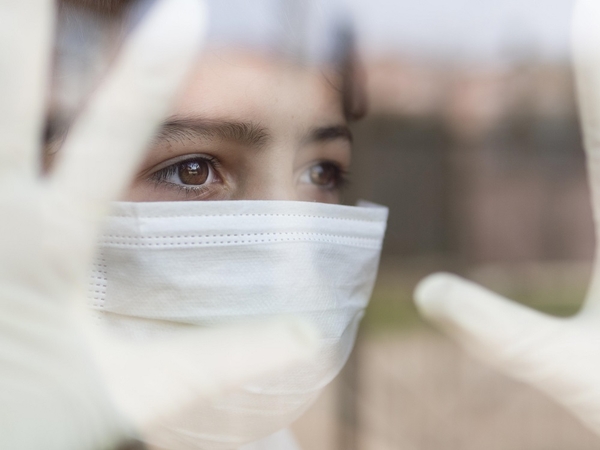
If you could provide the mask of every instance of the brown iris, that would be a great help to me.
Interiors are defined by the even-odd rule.
[[[201,159],[197,159],[193,160],[189,160],[181,163],[178,167],[178,174],[182,183],[188,185],[202,185],[207,181],[210,173],[209,163]]]
[[[338,167],[333,164],[329,163],[323,163],[312,166],[309,170],[310,181],[315,185],[324,187],[331,186],[335,186],[337,183],[340,175],[340,171]]]

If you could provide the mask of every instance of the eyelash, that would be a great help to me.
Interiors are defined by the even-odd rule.
[[[204,160],[209,166],[217,180],[221,179],[219,173],[220,163],[218,159],[209,155],[202,154],[188,155],[184,158],[175,161],[163,168],[156,171],[147,177],[154,183],[157,188],[162,188],[171,190],[175,190],[187,198],[199,197],[206,193],[215,182],[201,185],[187,185],[174,183],[166,180],[178,173],[179,166],[184,163],[200,159]],[[335,167],[335,179],[331,187],[321,187],[323,190],[332,192],[345,190],[349,183],[349,172],[342,167],[339,163],[329,160],[323,160],[315,162],[305,169],[307,171],[316,166],[321,165],[329,165]]]
[[[349,178],[349,171],[345,170],[337,164],[333,164],[337,167],[338,172],[333,186],[328,190],[335,191],[342,191],[346,189],[350,183]]]
[[[350,183],[349,176],[350,178],[350,172],[338,164],[329,162],[336,166],[337,170],[338,170],[337,179],[333,188],[341,191],[347,188]]]

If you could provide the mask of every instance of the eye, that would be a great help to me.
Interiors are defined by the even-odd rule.
[[[171,161],[171,164],[155,171],[149,178],[158,183],[176,185],[184,188],[193,189],[197,189],[202,187],[220,181],[215,167],[218,162],[213,158],[206,155],[201,156],[187,157],[178,161]]]
[[[177,175],[182,184],[189,185],[201,185],[207,182],[211,174],[211,169],[209,166],[208,162],[197,159],[183,162],[177,166]]]
[[[328,161],[323,161],[309,167],[300,177],[300,182],[314,185],[323,189],[340,189],[346,181],[346,174],[339,164]]]

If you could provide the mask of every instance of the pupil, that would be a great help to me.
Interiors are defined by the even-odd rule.
[[[190,161],[186,161],[180,164],[178,168],[178,174],[182,183],[188,185],[202,185],[207,181],[209,174],[208,164],[204,161],[198,160],[192,160]]]
[[[327,186],[335,184],[337,177],[337,167],[331,164],[320,164],[313,166],[310,170],[310,178],[312,183],[319,186]]]

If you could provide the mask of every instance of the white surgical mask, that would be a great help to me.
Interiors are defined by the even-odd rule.
[[[305,411],[318,394],[341,370],[353,346],[358,325],[371,294],[376,275],[387,216],[387,208],[374,206],[358,207],[302,202],[274,201],[216,201],[207,202],[116,203],[100,241],[100,253],[92,277],[90,295],[93,306],[102,312],[102,321],[118,332],[134,338],[148,338],[187,326],[211,326],[245,320],[257,320],[280,315],[298,315],[310,320],[320,331],[322,343],[319,357],[313,361],[252,383],[215,401],[196,404],[169,420],[156,426],[144,437],[152,444],[162,448],[231,450],[266,436],[288,425]]]

